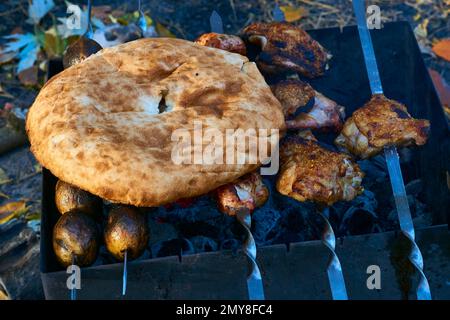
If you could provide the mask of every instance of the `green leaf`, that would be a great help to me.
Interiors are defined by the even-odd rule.
[[[155,28],[156,26],[156,30],[159,36],[161,37],[176,38],[176,36],[168,29],[164,26],[158,22],[157,21]]]
[[[45,33],[44,49],[46,53],[49,58],[53,57],[62,56],[63,53],[65,48],[65,44],[64,40],[60,37],[57,31],[56,27],[53,27],[48,30]]]

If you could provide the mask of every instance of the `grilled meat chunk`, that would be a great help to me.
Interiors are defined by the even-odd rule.
[[[299,111],[306,111],[306,107],[310,101],[314,98],[315,94],[314,89],[307,83],[299,80],[289,79],[287,80],[283,80],[275,84],[270,86],[273,94],[278,99],[282,106],[284,115],[286,119],[293,116]]]
[[[345,108],[339,105],[334,101],[315,91],[314,104],[310,112],[304,113],[300,113],[295,119],[286,121],[286,125],[288,129],[310,129],[315,130],[339,132],[342,128],[345,116]]]
[[[261,47],[261,51],[258,56],[256,61],[260,70],[267,73],[278,73],[284,71],[290,71],[297,72],[306,77],[312,78],[323,75],[328,66],[328,61],[331,56],[318,42],[313,39],[303,30],[298,27],[288,23],[282,22],[274,22],[270,23],[254,23],[246,27],[241,34],[244,40]]]
[[[283,142],[280,149],[281,170],[277,181],[276,188],[280,193],[302,202],[308,200],[327,205],[331,205],[336,202],[343,200],[350,201],[363,191],[361,184],[364,174],[356,163],[352,162],[351,157],[345,154],[333,151],[321,146],[309,132],[302,132],[301,135],[291,136],[287,137]]]
[[[307,129],[339,132],[342,128],[345,116],[344,108],[315,90],[308,84],[302,81],[292,79],[281,81],[275,85],[271,86],[272,91],[276,97],[281,103],[286,120],[286,125],[288,129]],[[311,102],[313,99],[313,105],[311,109],[307,107]]]
[[[259,173],[255,172],[245,175],[234,182],[220,187],[216,190],[217,201],[219,210],[228,215],[233,216],[242,208],[246,208],[252,212],[257,208],[263,205],[267,201],[269,194],[269,189],[265,186]]]
[[[355,111],[351,117],[345,123],[342,131],[335,141],[337,145],[347,149],[353,154],[363,158],[368,158],[377,154],[387,145],[394,145],[398,147],[414,145],[422,145],[426,143],[430,124],[428,120],[416,119],[412,118],[408,112],[406,106],[393,100],[387,99],[383,94],[377,94],[372,97],[370,101],[361,108]]]
[[[246,46],[244,42],[240,37],[233,35],[213,33],[207,33],[202,35],[195,40],[195,43],[205,46],[216,48],[243,55],[244,57],[246,54]]]

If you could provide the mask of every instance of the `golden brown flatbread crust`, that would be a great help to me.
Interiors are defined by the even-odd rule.
[[[224,133],[226,129],[284,129],[284,119],[280,104],[273,95],[255,65],[243,56],[177,39],[158,38],[154,39],[142,39],[102,50],[79,64],[65,70],[48,81],[42,89],[28,113],[27,129],[32,151],[41,164],[62,180],[110,201],[140,206],[156,206],[182,198],[201,195],[256,169],[261,164],[175,164],[171,159],[172,150],[177,141],[170,140],[174,129],[194,130],[194,121],[202,121],[203,130],[213,127]],[[160,100],[172,111],[152,115],[158,108]],[[270,131],[264,137],[269,139]]]

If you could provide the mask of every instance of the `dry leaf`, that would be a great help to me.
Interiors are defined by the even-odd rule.
[[[164,26],[158,22],[156,24],[156,30],[159,36],[162,37],[175,38],[176,36],[172,33],[171,33],[169,29],[168,29]]]
[[[16,54],[15,52],[1,52],[1,47],[0,50],[0,65],[5,64],[10,62],[15,58]]]
[[[444,112],[445,110],[450,121],[450,85],[446,83],[446,82],[438,72],[432,69],[429,69],[429,72],[441,102],[444,108]]]
[[[19,81],[24,85],[28,85],[32,86],[37,84],[38,82],[38,68],[37,66],[33,66],[31,67],[26,69],[22,71],[18,74]]]
[[[283,11],[285,18],[286,22],[293,22],[298,20],[307,15],[307,11],[306,9],[302,7],[284,6],[280,6],[281,11]]]
[[[10,297],[6,294],[8,293],[4,292],[0,287],[0,301],[10,300]]]
[[[10,198],[8,195],[0,191],[0,197],[2,197],[8,199]]]
[[[446,38],[439,41],[432,47],[433,52],[438,56],[448,61],[450,61],[450,38]]]
[[[34,171],[35,172],[42,172],[42,166],[38,163],[37,163],[33,165]]]
[[[109,22],[109,15],[110,15],[112,10],[111,6],[107,5],[102,5],[98,6],[93,6],[92,9],[92,15],[103,21],[105,23]]]
[[[0,185],[2,185],[8,183],[13,180],[9,179],[9,178],[6,173],[1,167],[0,170]]]
[[[0,206],[0,224],[3,224],[13,219],[14,218],[19,217],[27,213],[28,209],[25,202],[23,201],[19,201],[15,202],[10,202]]]
[[[0,83],[0,97],[9,98],[11,99],[15,97],[13,96],[2,87]],[[2,116],[2,111],[0,108],[0,116]]]

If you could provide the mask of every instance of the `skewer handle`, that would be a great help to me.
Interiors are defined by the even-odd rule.
[[[247,284],[249,300],[265,300],[264,290],[263,286],[261,273],[256,261],[256,245],[250,229],[251,227],[251,215],[249,209],[243,208],[237,212],[236,217],[240,224],[244,227],[246,234],[246,238],[243,244],[243,248],[242,248],[250,263],[250,271],[247,277]]]
[[[319,214],[325,222],[325,226],[322,233],[322,243],[330,250],[331,254],[327,267],[327,272],[332,296],[333,300],[348,300],[348,296],[347,293],[341,265],[338,257],[335,251],[336,238],[332,227],[327,217],[329,210],[327,207],[323,212],[319,211]]]

